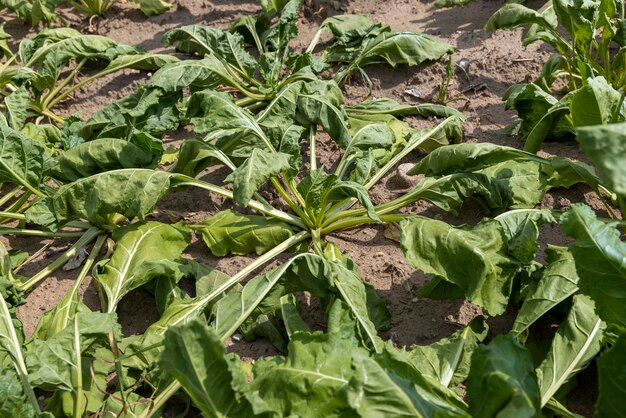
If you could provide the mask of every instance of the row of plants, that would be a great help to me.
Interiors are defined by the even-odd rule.
[[[81,13],[91,17],[100,16],[109,10],[119,0],[0,0],[0,12],[5,9],[15,14],[17,18],[29,21],[32,26],[37,26],[41,24],[48,26],[63,19],[56,12],[57,7],[67,5]],[[146,16],[158,15],[166,12],[172,7],[172,3],[162,0],[132,0]]]
[[[541,157],[531,152],[487,143],[463,143],[463,114],[446,106],[429,104],[405,105],[384,97],[346,106],[340,84],[357,76],[369,83],[366,65],[417,65],[452,54],[454,47],[420,32],[396,32],[363,16],[343,15],[326,19],[305,52],[291,50],[290,43],[297,35],[300,0],[285,2],[262,2],[260,15],[240,17],[228,31],[203,26],[185,26],[165,33],[163,42],[190,56],[186,59],[147,53],[96,35],[85,35],[66,29],[47,29],[12,52],[3,33],[0,79],[4,100],[0,122],[0,234],[72,240],[70,248],[30,278],[14,272],[31,262],[32,255],[0,245],[0,343],[4,368],[0,380],[0,410],[6,416],[161,416],[174,395],[208,416],[534,416],[547,415],[574,416],[564,401],[579,372],[598,358],[600,390],[598,416],[618,416],[624,354],[626,253],[617,212],[625,197],[623,149],[626,123],[572,128],[594,166],[562,157]],[[400,245],[409,264],[433,277],[418,293],[434,299],[466,299],[480,307],[484,313],[453,335],[426,346],[397,347],[377,335],[390,327],[390,313],[374,288],[358,276],[356,264],[325,238],[345,229],[392,222],[400,224]],[[65,117],[55,109],[83,86],[122,67],[155,71],[135,93],[116,101],[84,121],[78,116]],[[42,317],[33,335],[25,338],[15,311],[30,290],[85,250],[89,250],[73,286],[55,307]],[[165,195],[191,189],[210,200],[219,195],[233,203],[198,223],[158,221],[156,206]],[[123,336],[116,314],[119,301],[138,287],[151,293],[161,317],[141,335]],[[424,155],[408,173],[421,176],[415,187],[394,199],[374,205],[367,192],[416,150]],[[607,219],[586,206],[576,205],[566,212],[536,208],[550,189],[587,186],[604,201]],[[469,200],[479,201],[488,217],[476,225],[455,226],[440,220],[411,214],[404,209],[421,200],[454,214]],[[254,253],[258,258],[232,276],[183,256],[195,234],[215,258]],[[225,351],[224,344],[237,330],[247,339],[268,338],[282,354],[247,363]],[[574,241],[569,247],[548,246],[544,265],[537,260],[543,224],[558,224]],[[298,296],[304,291],[319,301],[327,325],[313,330],[301,313]],[[504,314],[510,308],[518,313],[508,335],[491,336],[485,319]],[[332,168],[319,165],[318,145],[329,137],[342,151]],[[100,310],[89,310],[79,291],[90,274],[99,288]],[[188,125],[196,134],[165,154],[162,138]],[[609,88],[598,88],[583,109],[600,108],[613,93]],[[229,170],[221,181],[206,182],[201,175],[212,165]],[[413,129],[407,118],[432,116],[437,124],[427,129]],[[559,325],[546,339],[533,330],[546,323]],[[262,268],[285,253],[289,257],[271,269]]]

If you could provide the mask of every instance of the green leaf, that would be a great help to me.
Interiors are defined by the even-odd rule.
[[[116,243],[111,259],[102,261],[95,266],[94,277],[99,283],[106,295],[108,312],[114,312],[121,298],[130,291],[159,276],[170,276],[175,273],[171,261],[178,259],[191,240],[191,234],[189,229],[181,223],[169,225],[151,221],[146,221],[116,229],[112,235]]]
[[[581,128],[577,128],[577,140],[581,145],[582,151],[590,157],[600,172],[601,176],[609,188],[622,196],[626,196],[626,173],[624,169],[626,165],[626,122],[602,126],[592,126]]]
[[[187,86],[191,92],[204,89],[217,87],[219,84],[224,83],[230,84],[230,80],[228,75],[228,71],[220,60],[213,56],[208,56],[198,60],[187,60],[168,63],[155,72],[148,84],[149,87],[158,87],[162,89],[166,92],[171,92],[180,91]]]
[[[330,277],[326,273],[329,267],[324,263],[324,259],[316,255],[304,253],[296,256],[266,273],[257,276],[252,279],[240,290],[233,291],[217,302],[215,306],[215,317],[214,326],[218,335],[229,336],[246,320],[254,320],[261,314],[274,314],[280,307],[280,297],[298,291],[309,291],[313,295],[319,297],[325,296],[328,291]]]
[[[56,159],[56,163],[49,174],[58,179],[71,182],[99,173],[117,169],[136,168],[153,168],[159,163],[160,155],[153,153],[125,140],[109,138],[101,138],[81,144],[63,153]]]
[[[235,201],[245,207],[253,196],[266,181],[282,172],[290,169],[291,155],[278,152],[268,152],[258,148],[253,150],[249,158],[243,163],[224,180],[227,183],[233,183],[233,193]]]
[[[322,202],[327,202],[340,201],[351,197],[356,198],[363,207],[366,208],[368,217],[376,222],[380,222],[380,219],[376,213],[374,206],[371,202],[367,191],[363,185],[350,181],[344,181],[336,180],[326,192],[324,193]]]
[[[262,10],[266,14],[271,16],[279,13],[288,1],[289,0],[261,0],[260,2]]]
[[[624,104],[622,94],[611,86],[604,77],[599,76],[587,79],[587,84],[579,89],[572,93],[570,101],[570,109],[572,124],[576,127],[594,125],[604,125],[614,122],[617,115],[620,121],[626,119],[626,105]]]
[[[536,254],[539,249],[539,226],[545,224],[553,224],[557,222],[551,212],[546,209],[519,209],[517,210],[509,211],[497,216],[495,219],[499,221],[503,228],[508,240],[510,254],[521,262],[528,264],[534,260]]]
[[[512,3],[505,5],[495,12],[489,19],[485,25],[485,30],[488,32],[492,32],[499,29],[513,29],[522,26],[528,26],[536,24],[544,28],[552,28],[557,26],[547,20],[541,13],[526,7],[519,4]]]
[[[542,271],[538,282],[530,294],[526,296],[513,325],[511,332],[518,336],[525,332],[530,326],[562,302],[574,295],[578,290],[578,277],[572,253],[566,248],[553,246],[549,246],[546,250],[548,266]]]
[[[30,375],[30,382],[36,387],[51,391],[57,390],[72,391],[76,389],[72,386],[76,383],[75,375],[79,360],[78,356],[93,356],[98,347],[109,347],[109,333],[112,332],[114,338],[121,339],[121,330],[115,314],[108,314],[97,312],[89,312],[77,315],[72,323],[61,332],[46,340],[32,340],[28,346],[27,364],[32,373]],[[75,338],[80,340],[77,348],[74,343]]]
[[[21,385],[20,381],[14,371],[10,370],[4,370],[0,376],[0,416],[5,417],[36,418],[38,415],[26,396]]]
[[[491,315],[501,315],[505,310],[512,287],[512,281],[519,268],[519,264],[508,255],[507,241],[499,222],[492,220],[485,220],[473,227],[453,227],[444,222],[421,217],[415,217],[401,222],[401,246],[407,260],[414,268],[418,268],[428,274],[436,275],[460,287],[470,301],[482,307]]]
[[[219,29],[205,26],[189,25],[174,29],[165,33],[163,37],[163,44],[168,45],[177,44],[177,49],[188,53],[192,53],[196,52],[202,55],[209,55],[213,54],[218,57],[221,61],[232,66],[238,71],[249,76],[253,75],[257,65],[255,59],[245,50],[242,36],[237,33],[233,33],[225,32]]]
[[[288,356],[284,359],[262,359],[256,363],[254,369],[255,379],[253,383],[253,390],[257,390],[260,396],[272,410],[279,411],[282,416],[336,416],[340,415],[353,416],[351,409],[341,397],[336,396],[341,388],[348,383],[353,373],[351,365],[351,353],[364,349],[352,346],[349,340],[336,339],[320,333],[307,334],[301,333],[294,335],[289,344]],[[290,397],[284,394],[290,392]]]
[[[304,84],[301,92],[298,97],[297,106],[298,111],[296,117],[298,122],[307,127],[311,124],[320,125],[340,147],[346,147],[351,138],[349,131],[346,114],[341,107],[343,103],[343,96],[340,89],[334,81],[317,81]]]
[[[243,392],[245,377],[237,356],[227,355],[222,341],[209,327],[199,321],[192,321],[184,325],[170,328],[165,334],[164,349],[159,361],[159,366],[168,374],[178,380],[193,402],[194,406],[200,409],[206,417],[237,416],[255,416],[251,403],[248,398],[254,396],[250,393]]]
[[[167,2],[163,0],[135,0],[139,3],[140,9],[146,16],[158,15],[166,12],[172,7],[172,3]]]
[[[39,190],[43,180],[44,172],[48,163],[49,157],[46,155],[42,146],[19,132],[7,126],[0,125],[0,182],[7,182],[21,185],[38,194],[43,195]]]
[[[469,411],[472,416],[478,418],[485,418],[510,416],[531,418],[539,415],[541,410],[540,403],[540,392],[535,371],[530,353],[510,335],[496,337],[489,345],[477,347],[472,357],[470,373],[468,378],[467,389],[469,400]]]
[[[192,139],[193,140],[187,140],[181,145],[176,162],[170,169],[170,172],[183,174],[191,177],[195,177],[206,168],[217,161],[221,162],[233,171],[236,167],[232,162],[225,154],[212,144],[208,144],[204,141]]]
[[[4,98],[4,102],[6,109],[6,115],[9,126],[16,130],[20,130],[24,126],[27,116],[27,112],[29,108],[29,101],[30,97],[28,89],[21,85],[19,88]]]
[[[439,382],[444,386],[456,385],[466,380],[469,371],[471,356],[474,351],[487,335],[488,327],[483,317],[479,316],[471,321],[466,327],[445,338],[427,346],[411,346],[406,355],[412,365],[423,375]]]
[[[601,417],[612,417],[621,418],[626,416],[623,407],[623,393],[626,386],[626,334],[622,333],[612,348],[605,352],[598,360],[599,390],[599,397],[596,406],[596,416]]]
[[[209,90],[195,93],[190,97],[187,112],[187,116],[195,126],[195,131],[199,133],[212,133],[217,131],[221,131],[229,133],[236,132],[247,129],[260,139],[269,142],[252,114],[247,110],[236,105],[228,94]],[[271,146],[268,145],[271,151]]]
[[[370,415],[383,417],[421,417],[441,416],[452,417],[470,417],[465,410],[465,405],[453,395],[433,382],[426,379],[410,366],[399,352],[391,349],[386,345],[383,353],[373,359],[360,351],[354,352],[352,362],[355,369],[347,394],[348,402],[361,417]]]
[[[555,395],[558,390],[576,374],[584,369],[600,351],[602,346],[603,331],[606,326],[595,313],[593,301],[584,295],[576,295],[573,299],[573,303],[568,316],[564,322],[560,325],[547,355],[537,370],[541,395],[541,405],[544,406]]]
[[[156,204],[169,190],[172,185],[173,176],[171,173],[146,169],[120,169],[97,174],[60,187],[50,199],[54,215],[59,223],[63,223],[73,219],[85,219],[91,222],[98,223],[105,222],[105,216],[115,213],[121,214],[128,218],[138,217],[143,218],[146,214],[150,213]]]
[[[580,204],[574,204],[569,211],[561,216],[561,226],[565,233],[576,240],[570,247],[575,263],[579,279],[579,286],[582,292],[590,296],[595,302],[597,311],[602,319],[611,324],[626,328],[626,311],[624,307],[626,295],[626,264],[623,259],[626,252],[626,244],[620,240],[620,232],[614,225],[605,223],[598,220],[591,208]]]
[[[241,214],[231,210],[225,210],[212,217],[206,219],[196,226],[194,230],[201,232],[203,240],[215,256],[222,257],[228,254],[242,255],[253,253],[260,255],[273,248],[293,235],[293,230],[289,225],[281,221],[263,216]]]

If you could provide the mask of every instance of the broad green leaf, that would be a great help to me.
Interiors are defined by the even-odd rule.
[[[341,45],[327,49],[322,57],[325,62],[344,62],[349,64],[346,68],[338,73],[335,78],[338,82],[343,80],[355,69],[368,65],[385,63],[395,68],[399,64],[418,65],[426,61],[440,59],[443,55],[454,52],[454,47],[430,35],[412,32],[393,32],[386,28],[374,28],[357,48],[351,47],[345,48]]]
[[[354,106],[347,107],[346,111],[350,114],[356,113],[361,114],[381,114],[399,116],[405,116],[414,115],[426,117],[431,116],[443,117],[456,116],[461,120],[465,119],[463,113],[453,108],[444,105],[428,104],[401,104],[389,98],[378,98],[374,99],[368,99]]]
[[[298,111],[296,117],[298,122],[305,126],[312,124],[321,126],[339,146],[346,147],[351,138],[347,121],[347,116],[341,107],[343,103],[343,96],[340,89],[334,81],[317,81],[307,83],[303,85],[302,90],[298,97],[297,106]]]
[[[303,197],[307,208],[311,209],[314,213],[318,213],[325,208],[328,203],[339,201],[352,197],[357,199],[362,206],[367,209],[367,213],[370,218],[375,221],[381,220],[376,214],[374,207],[369,198],[368,193],[364,186],[355,182],[339,180],[336,175],[327,173],[324,169],[308,170],[304,179],[298,184],[297,188]]]
[[[148,88],[139,84],[136,92],[120,99],[101,109],[80,127],[79,135],[86,139],[92,139],[97,137],[106,138],[125,138],[129,139],[134,136],[139,136],[138,131],[145,135],[152,135],[160,138],[167,132],[176,130],[179,126],[181,114],[176,106],[182,95],[181,92],[166,93],[161,88]]]
[[[170,173],[145,169],[120,169],[97,174],[60,187],[53,195],[50,200],[54,216],[60,224],[73,219],[85,219],[91,222],[100,223],[105,221],[106,216],[115,213],[121,214],[128,218],[138,217],[142,218],[152,210],[156,204],[169,190],[172,185],[173,175]]]
[[[626,122],[602,126],[590,126],[577,129],[577,140],[581,145],[582,151],[590,157],[600,172],[601,176],[609,188],[622,196],[626,196],[626,165]]]
[[[440,59],[443,55],[454,52],[454,47],[436,38],[426,34],[410,32],[384,32],[376,38],[367,43],[356,62],[363,66],[371,64],[385,62],[394,67],[399,64],[418,65],[426,61]]]
[[[624,387],[626,387],[626,334],[622,333],[614,345],[598,359],[599,391],[599,397],[596,406],[596,417],[610,417],[621,418],[626,416],[623,406],[623,399]]]
[[[485,25],[485,31],[492,32],[498,29],[513,29],[522,26],[529,26],[535,24],[545,28],[557,27],[553,23],[547,20],[541,13],[520,4],[511,3],[505,5],[495,12],[489,19]]]
[[[324,20],[320,26],[320,31],[328,31],[336,38],[338,43],[344,45],[363,38],[370,33],[373,29],[382,26],[378,23],[372,22],[366,15],[355,15],[351,14],[349,15],[338,15],[330,17]]]
[[[25,394],[19,379],[13,370],[8,369],[3,371],[0,375],[0,416],[8,418],[10,417],[31,418],[39,417],[33,406],[29,401]]]
[[[310,332],[311,330],[307,323],[303,319],[300,314],[296,297],[292,294],[283,296],[280,298],[281,310],[281,318],[284,324],[288,336],[290,337],[297,332]]]
[[[421,217],[415,217],[401,222],[401,246],[407,260],[414,268],[418,268],[428,274],[432,274],[455,284],[463,290],[467,299],[482,307],[491,315],[499,315],[505,311],[512,286],[513,279],[520,265],[508,255],[508,241],[500,224],[493,220],[486,220],[473,227],[464,226],[454,227],[444,222]]]
[[[570,110],[572,122],[575,127],[594,125],[605,125],[613,122],[617,120],[622,120],[626,119],[626,107],[624,104],[622,94],[611,86],[604,77],[598,76],[587,80],[587,84],[579,89],[572,93],[570,100]]]
[[[41,187],[48,158],[42,146],[19,132],[8,127],[0,124],[0,182],[7,182],[22,186],[40,195],[44,194],[38,191]]]
[[[268,152],[261,149],[254,149],[248,159],[244,162],[224,180],[227,183],[233,183],[233,193],[235,201],[245,207],[253,196],[266,181],[282,172],[291,169],[290,161],[292,156],[279,152]]]
[[[147,16],[151,16],[161,14],[166,12],[172,7],[172,3],[162,0],[136,0],[139,4],[140,10]]]
[[[158,164],[160,156],[122,139],[102,138],[81,144],[63,153],[56,159],[56,163],[49,174],[58,179],[71,182],[99,173],[117,169],[136,168],[153,168]]]
[[[372,358],[360,351],[356,351],[353,355],[352,363],[355,370],[347,391],[348,402],[360,416],[401,417],[431,417],[435,416],[458,417],[470,417],[465,410],[466,406],[452,394],[432,381],[428,380],[412,367],[398,351],[391,349],[386,345],[385,350],[382,354]]]
[[[88,312],[77,315],[72,323],[61,332],[46,340],[33,340],[28,344],[27,364],[31,371],[30,380],[33,386],[52,391],[56,390],[73,391],[76,383],[75,376],[78,367],[79,356],[93,356],[98,347],[104,348],[109,346],[109,333],[112,333],[113,337],[119,339],[121,335],[121,328],[117,321],[116,315],[97,312]],[[77,347],[74,343],[75,338],[80,339]]]
[[[168,63],[155,72],[148,84],[149,87],[158,87],[167,92],[172,92],[179,91],[186,87],[190,88],[191,92],[208,88],[214,88],[223,83],[229,84],[228,70],[224,67],[223,63],[213,56],[208,56],[198,60],[187,60]]]
[[[183,174],[191,177],[195,177],[206,168],[216,161],[221,162],[233,171],[236,167],[232,162],[225,154],[212,144],[208,144],[204,141],[192,139],[186,141],[181,145],[176,162],[169,170],[170,172]]]
[[[354,416],[349,405],[338,395],[340,390],[347,385],[354,373],[351,360],[354,352],[364,350],[351,344],[350,340],[340,339],[319,333],[294,335],[289,344],[288,355],[285,359],[263,359],[255,363],[253,388],[272,410],[280,411],[281,416],[300,416],[304,417],[325,416]],[[290,392],[290,397],[284,394]]]
[[[289,0],[259,0],[264,13],[270,16],[279,13],[288,1]]]
[[[570,210],[561,216],[561,226],[564,232],[576,240],[569,248],[573,255],[579,279],[579,286],[582,292],[590,296],[595,303],[597,312],[603,320],[610,324],[614,324],[626,329],[626,311],[624,307],[626,295],[626,265],[625,261],[626,244],[620,240],[620,232],[614,225],[605,223],[597,219],[591,208],[580,204],[574,204]]]
[[[199,231],[202,235],[203,240],[215,256],[222,257],[230,253],[240,255],[254,253],[260,255],[273,248],[293,235],[293,230],[289,225],[281,221],[263,216],[241,214],[231,210],[224,210],[195,226],[194,230]]]
[[[539,239],[539,226],[548,223],[555,224],[557,222],[550,210],[544,209],[519,209],[506,212],[494,218],[499,221],[503,228],[508,240],[510,254],[523,263],[532,263],[539,248],[538,237]]]
[[[29,101],[30,97],[28,89],[21,85],[19,88],[4,98],[4,104],[6,108],[6,115],[9,126],[16,130],[20,130],[24,126],[27,116],[27,112],[29,108]]]
[[[117,242],[110,260],[105,260],[97,264],[94,270],[94,277],[99,283],[106,296],[108,312],[114,312],[121,298],[130,291],[159,276],[169,276],[175,273],[171,262],[179,258],[182,252],[188,245],[191,239],[190,230],[182,224],[169,225],[151,221],[137,223],[117,229],[113,232],[113,239]]]
[[[298,98],[304,84],[306,84],[302,81],[297,81],[289,84],[277,93],[275,98],[258,114],[257,119],[258,124],[271,140],[273,144],[278,144],[279,139],[283,137],[287,129],[294,127],[298,102]]]
[[[426,346],[411,346],[406,355],[412,365],[423,375],[439,382],[446,387],[464,382],[467,377],[472,353],[487,336],[488,328],[483,317],[477,317],[461,330],[448,337]]]
[[[170,45],[176,44],[177,49],[190,53],[196,52],[203,55],[209,55],[214,54],[223,62],[232,66],[244,74],[252,76],[256,67],[256,60],[245,50],[242,36],[236,33],[225,32],[219,29],[205,26],[189,25],[174,29],[165,33],[163,37],[163,44]]]
[[[215,304],[214,326],[217,333],[226,337],[230,336],[246,320],[255,320],[260,314],[273,314],[280,307],[279,300],[283,295],[293,293],[297,291],[309,291],[313,296],[321,297],[327,294],[330,282],[327,265],[320,256],[304,253],[296,256],[266,273],[257,276],[252,279],[240,290],[231,292]]]
[[[416,198],[428,201],[446,211],[456,213],[456,209],[460,207],[467,198],[472,197],[476,199],[488,209],[498,212],[502,211],[511,205],[512,201],[512,194],[510,189],[502,182],[494,181],[484,174],[480,173],[460,173],[437,178],[427,177],[421,182],[411,192]]]
[[[374,206],[370,200],[367,190],[363,185],[350,181],[343,181],[337,180],[332,183],[330,188],[324,193],[322,202],[331,202],[340,201],[351,197],[356,198],[363,207],[366,208],[368,217],[375,221],[380,222],[380,219],[376,213]]]
[[[549,246],[546,250],[548,266],[542,272],[539,280],[531,293],[526,296],[513,325],[511,332],[518,336],[525,332],[530,326],[546,314],[552,309],[573,295],[578,291],[578,277],[572,253],[566,248],[553,246]]]
[[[216,131],[233,132],[237,132],[247,129],[259,138],[266,141],[267,139],[254,117],[249,111],[236,105],[228,94],[210,90],[195,93],[190,97],[187,110],[187,116],[195,127],[195,131],[199,133],[212,133]]]
[[[300,14],[300,8],[304,0],[289,0],[282,9],[278,21],[267,32],[263,34],[263,40],[271,45],[274,51],[280,52],[286,49],[290,40],[294,39],[298,34],[297,22]],[[275,72],[278,76],[281,69],[277,64],[282,64],[280,59],[275,61],[273,67],[277,69]],[[271,82],[277,79],[277,78],[270,78]]]
[[[472,416],[478,418],[503,417],[508,416],[521,418],[525,417],[529,418],[538,416],[541,410],[540,403],[540,392],[531,354],[510,335],[497,337],[488,345],[478,347],[472,356],[471,367],[467,385],[467,392],[469,399],[469,411]]]
[[[254,396],[250,393],[241,393],[244,387],[245,377],[237,356],[227,355],[222,341],[209,327],[199,321],[192,321],[187,324],[170,328],[165,335],[164,348],[158,364],[166,373],[178,380],[193,402],[194,406],[200,409],[204,416],[211,417],[242,416],[254,416],[253,408],[248,398]]]
[[[544,406],[566,382],[588,365],[599,352],[602,347],[603,332],[605,325],[595,312],[593,303],[586,295],[576,295],[573,299],[573,303],[568,316],[560,326],[554,338],[549,352],[537,370],[541,395],[541,405]]]

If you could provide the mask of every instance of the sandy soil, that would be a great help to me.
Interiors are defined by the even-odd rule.
[[[518,147],[522,145],[520,138],[503,136],[498,131],[514,120],[514,114],[505,110],[501,97],[510,85],[534,79],[550,52],[539,46],[522,48],[519,31],[488,34],[482,29],[488,17],[502,5],[504,1],[477,1],[463,8],[437,10],[431,1],[401,0],[373,0],[331,1],[308,0],[300,24],[300,35],[296,47],[307,45],[324,17],[348,12],[370,14],[374,19],[391,25],[394,30],[422,31],[442,38],[459,48],[454,60],[469,59],[470,64],[468,73],[457,67],[448,94],[450,105],[464,111],[467,118],[466,141],[491,142]],[[347,231],[328,238],[359,265],[359,272],[365,281],[372,283],[387,303],[392,315],[392,328],[381,335],[401,345],[427,344],[450,334],[481,312],[476,306],[460,301],[432,301],[415,295],[415,288],[426,282],[427,277],[407,264],[396,241],[386,237],[384,225]],[[104,18],[95,20],[91,29],[87,21],[67,12],[66,17],[73,28],[96,33],[152,51],[163,50],[160,40],[165,31],[186,24],[207,24],[225,27],[240,15],[256,13],[259,8],[255,1],[233,0],[179,0],[170,13],[146,19],[137,9],[123,5],[114,7]],[[367,71],[374,83],[373,95],[390,97],[402,102],[429,102],[435,99],[445,73],[445,63],[436,63],[422,67],[401,67],[392,71],[387,68],[368,67]],[[85,89],[63,109],[68,114],[79,111],[88,116],[104,105],[133,91],[135,82],[147,79],[147,73],[127,71],[98,81]],[[31,291],[27,303],[18,312],[28,333],[32,332],[41,314],[54,306],[72,284],[75,272],[61,272]],[[160,217],[172,216],[197,221],[218,211],[224,204],[201,191],[177,193],[166,198],[159,205]],[[151,299],[142,291],[135,291],[121,303],[118,311],[126,335],[142,332],[158,315]],[[215,266],[230,275],[250,261],[248,257],[234,257],[218,260],[210,257],[202,243],[195,241],[187,251],[189,257]],[[581,187],[566,191],[557,191],[546,196],[542,206],[566,210],[572,201],[585,201],[597,207],[588,189]],[[395,197],[404,190],[392,173],[372,190],[373,201],[382,201]],[[276,352],[267,342],[259,341],[252,344],[236,342],[230,348],[247,357],[254,358]],[[447,215],[442,218],[454,224],[477,222],[484,215],[469,204],[458,217]],[[361,101],[369,89],[356,78],[344,86],[347,102]],[[584,415],[591,415],[593,399],[587,392],[575,392],[572,407]],[[59,240],[50,247],[49,256],[24,268],[19,274],[32,274],[55,257],[54,252],[68,245]],[[45,241],[21,238],[1,237],[11,247],[36,251]],[[580,158],[576,144],[545,145],[545,153]],[[541,244],[563,244],[565,240],[556,227],[547,226],[542,229]],[[505,333],[514,318],[513,312],[490,320],[492,331]],[[20,22],[9,20],[4,29],[18,38],[33,34]],[[95,308],[98,304],[95,286],[88,281],[83,289],[87,303]],[[329,143],[322,146],[322,161],[330,166],[336,157],[336,149]],[[419,203],[408,209],[412,213],[441,216],[427,204]],[[311,323],[315,326],[320,314],[313,304],[305,309]],[[165,140],[174,143],[193,135],[182,131]],[[419,154],[408,156],[403,163],[418,161]],[[592,371],[584,374],[583,379],[593,382],[595,378]],[[206,172],[206,177],[215,178],[221,173]]]

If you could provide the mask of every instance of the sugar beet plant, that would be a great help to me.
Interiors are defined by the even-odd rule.
[[[53,157],[40,142],[6,124],[0,125],[0,180],[32,191],[33,200],[18,191],[3,200],[1,216],[18,224],[0,229],[3,234],[76,239],[68,250],[39,272],[25,279],[14,272],[24,262],[25,254],[0,247],[2,290],[0,334],[5,368],[0,381],[12,401],[2,404],[19,416],[162,416],[166,402],[178,393],[208,416],[366,416],[374,413],[378,416],[538,416],[543,409],[572,416],[560,402],[564,385],[599,353],[605,325],[594,313],[592,301],[571,285],[555,296],[548,277],[572,278],[577,266],[565,249],[553,249],[547,267],[535,261],[540,224],[556,222],[561,213],[534,208],[549,189],[585,183],[598,193],[601,188],[621,193],[610,164],[600,165],[601,179],[589,165],[559,157],[544,158],[516,149],[488,144],[462,144],[461,114],[440,105],[402,105],[388,99],[372,99],[346,107],[338,84],[352,73],[371,63],[414,64],[445,55],[452,47],[426,35],[394,32],[357,15],[326,19],[306,54],[293,54],[288,42],[295,37],[299,1],[263,3],[263,14],[238,20],[230,32],[193,25],[166,33],[165,41],[200,57],[165,64],[139,91],[109,105],[84,122],[72,117],[62,128],[71,145]],[[481,346],[489,331],[482,316],[446,339],[430,345],[399,349],[376,333],[389,327],[389,312],[374,288],[359,278],[355,264],[325,238],[338,230],[388,222],[399,222],[402,248],[409,263],[434,277],[420,292],[434,298],[466,298],[482,308],[486,317],[503,314],[509,302],[522,307],[512,333]],[[56,307],[44,315],[34,334],[25,341],[13,312],[25,293],[86,249],[90,249],[74,284]],[[230,200],[234,205],[196,224],[150,221],[162,196],[191,188]],[[161,317],[141,335],[123,337],[115,313],[121,299],[139,286],[152,293]],[[416,149],[427,154],[409,173],[422,176],[415,187],[393,200],[373,204],[367,192]],[[477,200],[493,217],[473,226],[453,226],[441,221],[405,213],[404,209],[420,199],[455,213],[467,199]],[[181,256],[196,233],[214,256],[255,253],[259,257],[232,276]],[[223,344],[237,329],[247,338],[266,337],[285,354],[257,361],[253,366],[225,352]],[[523,345],[531,325],[564,308],[567,312],[548,352],[534,359]],[[319,300],[327,321],[326,332],[312,331],[300,314],[297,295],[304,291]],[[173,154],[164,155],[160,137],[190,123],[200,139],[186,139]],[[100,311],[91,311],[81,299],[79,289],[91,271],[100,291]],[[317,149],[321,141],[335,141],[342,155],[333,166],[320,166]],[[412,129],[403,116],[439,116],[434,128]],[[207,167],[220,165],[230,172],[220,181],[208,182],[198,177]],[[249,276],[287,251],[288,258],[248,280]],[[326,32],[333,37],[319,56],[314,48]],[[43,414],[34,390],[48,393]],[[258,60],[248,53],[244,39],[259,50]],[[97,260],[110,237],[114,243],[103,260]],[[195,289],[185,291],[180,280],[193,278]],[[456,390],[465,381],[469,403]],[[160,161],[171,163],[167,170],[154,169]],[[332,80],[316,76],[323,69]],[[336,62],[339,71],[325,69]]]

